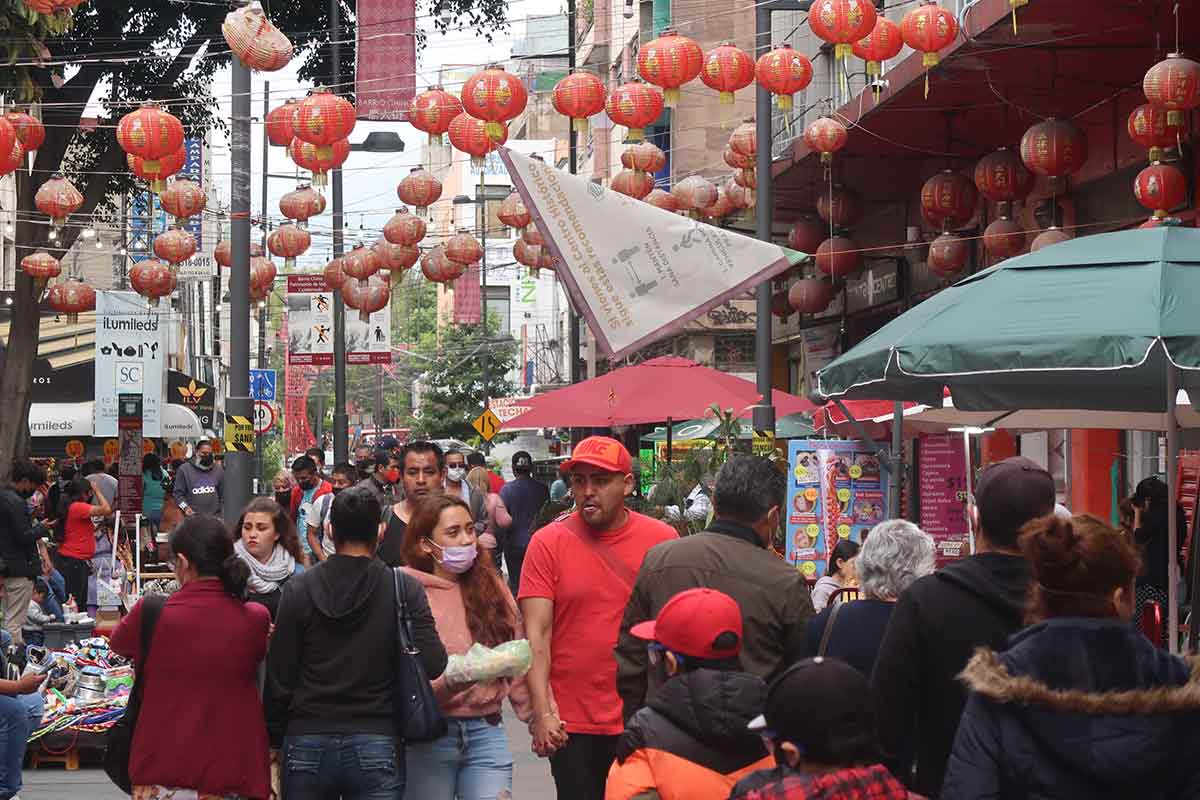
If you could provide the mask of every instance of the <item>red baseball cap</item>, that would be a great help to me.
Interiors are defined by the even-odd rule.
[[[740,652],[743,629],[742,616],[737,601],[723,593],[709,588],[696,588],[677,593],[663,606],[655,620],[643,622],[632,627],[630,633],[638,638],[657,642],[672,651],[682,655],[711,660],[717,660],[734,657]]]
[[[616,472],[624,475],[632,473],[632,459],[630,454],[621,442],[613,438],[601,436],[592,436],[584,439],[573,449],[572,456],[560,466],[560,473],[568,473],[578,464],[588,464],[610,472]]]

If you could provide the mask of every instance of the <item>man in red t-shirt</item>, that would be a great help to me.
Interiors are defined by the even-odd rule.
[[[678,536],[672,527],[627,509],[623,501],[634,489],[631,455],[619,441],[606,437],[587,437],[575,447],[572,457],[561,466],[576,501],[576,511],[538,530],[531,540],[523,563],[519,599],[527,636],[533,651],[533,664],[527,677],[534,713],[530,724],[535,754],[549,756],[558,797],[573,800],[603,800],[606,780],[623,722],[616,686],[615,646],[621,619],[643,558],[651,547]]]

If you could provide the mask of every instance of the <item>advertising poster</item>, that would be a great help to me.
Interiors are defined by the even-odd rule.
[[[967,482],[963,440],[961,436],[948,434],[920,436],[918,449],[919,526],[934,539],[938,568],[969,554],[969,534],[967,518]]]
[[[161,415],[163,407],[166,366],[166,313],[170,307],[167,302],[156,308],[148,307],[144,298],[132,292],[100,291],[96,293],[95,412],[94,436],[115,438],[118,434],[118,394],[142,395],[142,434],[152,438],[161,437]]]
[[[301,366],[332,366],[334,362],[333,333],[333,309],[334,295],[327,287],[321,273],[287,275],[287,305],[288,323],[287,364]],[[347,309],[345,317],[345,330],[347,351],[347,363],[351,365],[374,364],[390,364],[392,355],[390,305],[372,314],[366,322],[362,321],[357,311]]]
[[[117,509],[124,515],[134,515],[142,512],[143,487],[142,478],[142,458],[144,454],[142,427],[143,402],[141,395],[123,394],[118,397],[119,415],[119,440]]]
[[[857,542],[876,524],[887,519],[888,475],[879,460],[886,457],[886,447],[879,446],[852,441],[792,440],[789,447],[790,476],[787,499],[786,536],[785,557],[810,580],[823,576],[829,552],[839,539],[850,539]]]

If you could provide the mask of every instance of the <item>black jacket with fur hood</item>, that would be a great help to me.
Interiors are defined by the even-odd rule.
[[[1056,618],[1032,626],[1011,638],[1008,650],[999,654],[981,648],[960,676],[972,692],[955,741],[941,797],[957,800],[998,799],[1100,800],[1122,798],[1145,800],[1200,798],[1200,660],[1185,660],[1155,648],[1131,625],[1115,619],[1085,618]]]

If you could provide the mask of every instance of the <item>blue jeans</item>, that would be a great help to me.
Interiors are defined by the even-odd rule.
[[[408,797],[426,800],[496,800],[511,797],[513,781],[513,762],[504,728],[500,725],[493,725],[481,718],[448,718],[448,734],[431,742],[409,744],[406,750]]]
[[[18,696],[0,695],[0,790],[0,800],[8,800],[16,795],[22,788],[22,766],[28,738],[41,720],[44,700],[39,693]]]
[[[402,800],[405,786],[403,745],[393,736],[371,734],[286,736],[284,743],[282,786],[284,800]]]

